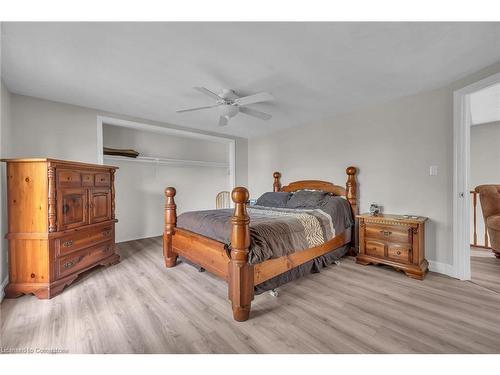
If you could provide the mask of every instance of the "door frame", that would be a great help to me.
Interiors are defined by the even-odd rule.
[[[470,94],[500,83],[500,72],[479,81],[455,91],[453,94],[454,112],[453,116],[454,128],[454,152],[453,207],[453,276],[461,280],[470,280],[471,276],[470,255],[470,226],[471,204],[469,191],[470,175],[470,139],[471,119]]]

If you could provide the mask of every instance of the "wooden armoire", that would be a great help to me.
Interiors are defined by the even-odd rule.
[[[50,159],[3,159],[7,164],[7,190],[8,232],[6,236],[9,243],[9,283],[5,290],[6,297],[16,297],[22,294],[32,293],[41,299],[52,298],[76,279],[79,274],[97,265],[111,265],[119,262],[119,255],[115,253],[115,203],[114,176],[116,167]]]

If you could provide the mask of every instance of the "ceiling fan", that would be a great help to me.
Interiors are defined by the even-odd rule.
[[[175,111],[178,113],[201,110],[218,107],[219,111],[220,111],[219,126],[226,126],[230,118],[235,116],[240,112],[250,116],[265,120],[269,120],[272,116],[266,113],[250,108],[246,107],[246,105],[267,101],[274,100],[274,97],[270,94],[266,92],[262,92],[248,96],[240,97],[231,89],[222,89],[221,93],[217,94],[203,87],[193,87],[198,91],[215,99],[216,103],[213,105],[199,107],[180,110]]]

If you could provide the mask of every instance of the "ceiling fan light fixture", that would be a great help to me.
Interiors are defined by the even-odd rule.
[[[222,116],[228,118],[228,119],[235,116],[239,111],[238,106],[234,105],[226,104],[222,104],[220,105],[219,106],[220,116]]]
[[[222,89],[220,93],[218,94],[204,87],[193,87],[198,91],[216,100],[215,104],[201,107],[182,109],[175,112],[179,113],[195,111],[217,107],[219,112],[219,126],[224,126],[228,125],[229,119],[235,116],[240,112],[246,115],[263,120],[268,120],[272,118],[272,116],[268,114],[246,106],[251,104],[274,100],[274,97],[270,94],[266,92],[260,92],[256,94],[239,97],[234,90],[228,89]]]

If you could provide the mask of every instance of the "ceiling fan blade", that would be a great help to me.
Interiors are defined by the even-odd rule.
[[[218,125],[221,126],[226,126],[228,123],[228,121],[227,117],[223,116],[220,116],[219,122]]]
[[[266,113],[253,109],[246,107],[240,106],[239,109],[239,111],[245,114],[264,120],[268,120],[272,118],[272,116]]]
[[[269,101],[274,100],[274,97],[270,94],[266,92],[263,92],[252,95],[238,98],[233,101],[239,105],[246,105],[265,101]]]
[[[204,87],[194,87],[194,89],[217,100],[221,100],[222,99],[220,96]]]
[[[180,113],[194,111],[205,109],[216,107],[218,105],[209,105],[211,106],[207,106],[192,108],[180,110],[175,111],[178,113]]]

